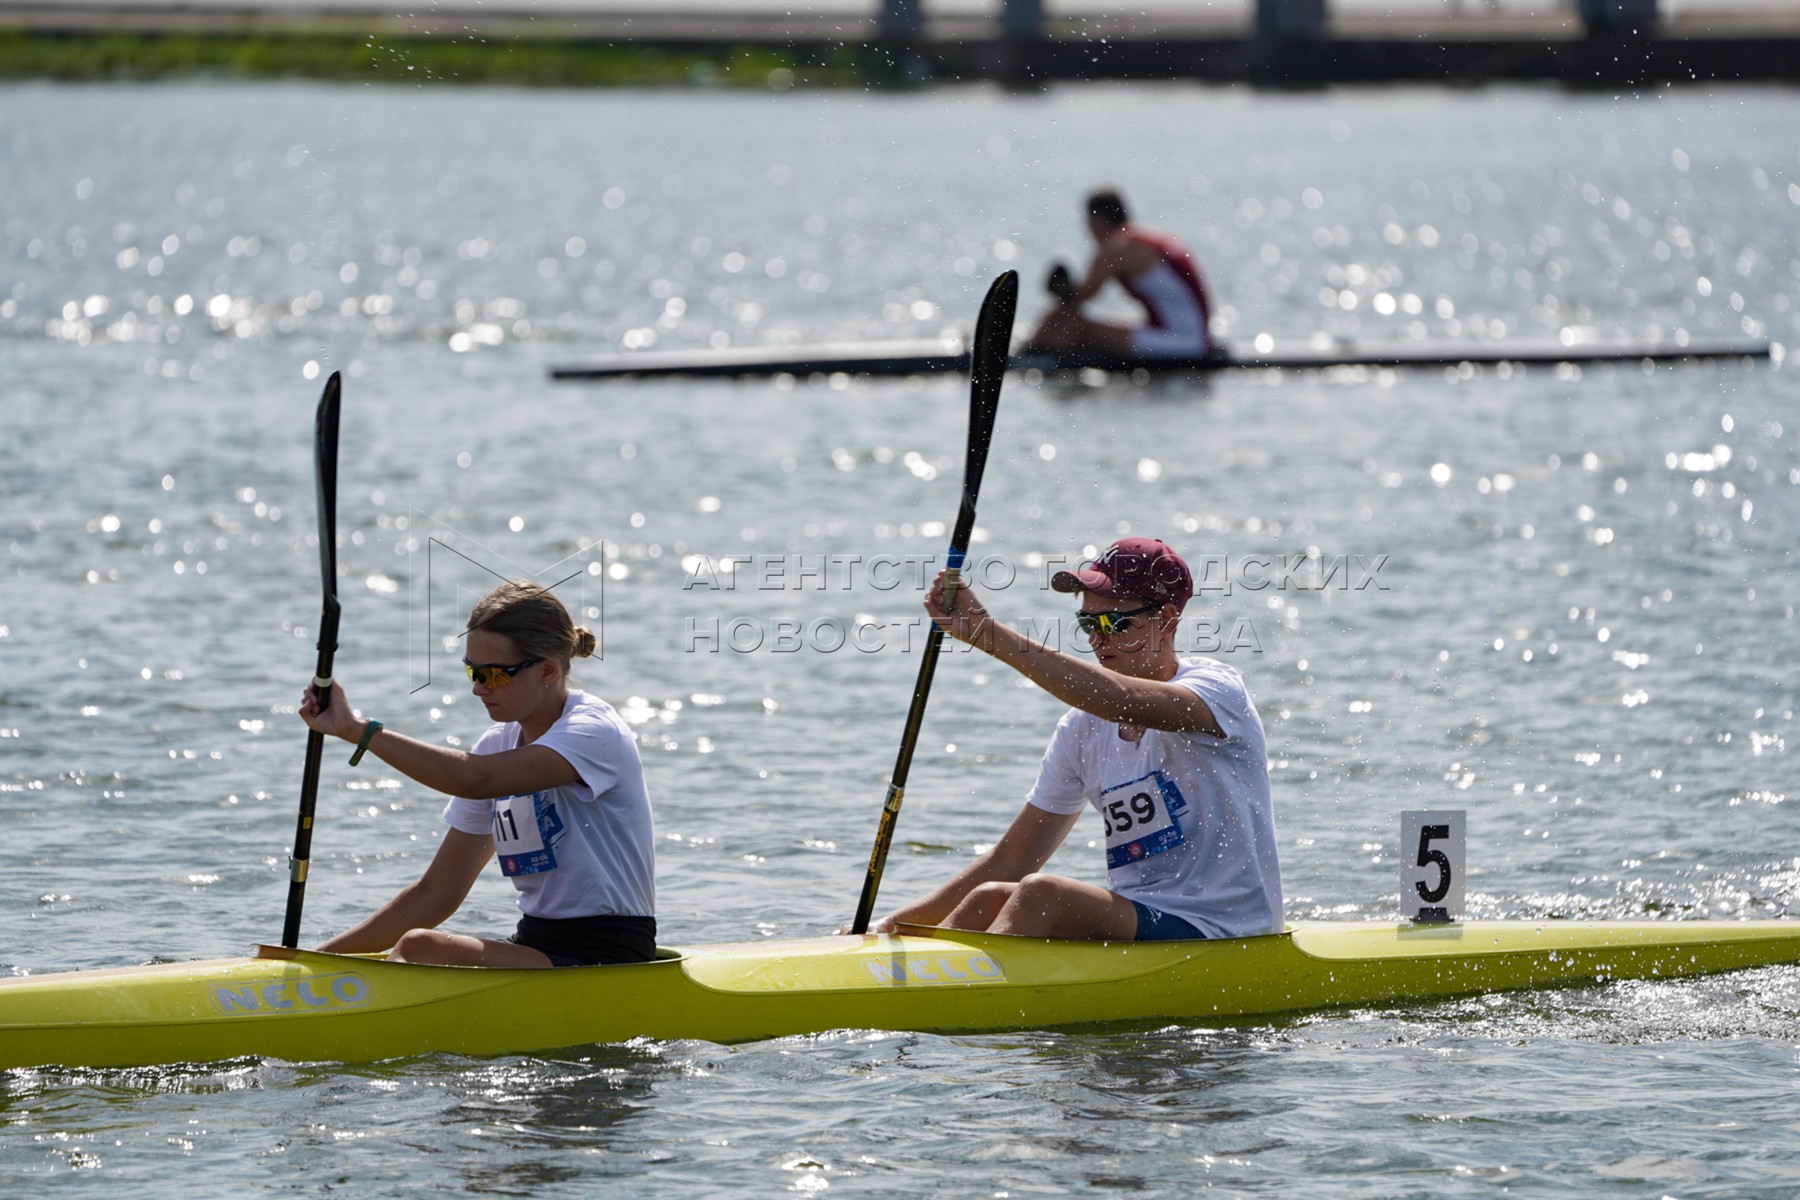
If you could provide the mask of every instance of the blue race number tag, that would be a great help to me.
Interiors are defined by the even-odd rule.
[[[1101,793],[1100,808],[1105,826],[1108,869],[1122,867],[1148,858],[1185,843],[1185,836],[1175,818],[1186,809],[1185,800],[1175,783],[1158,770],[1138,779],[1106,789]]]
[[[547,799],[545,793],[538,792],[528,795],[509,797],[495,802],[493,810],[494,839],[502,871],[508,877],[534,874],[554,869],[557,865],[553,845],[563,826],[555,804]]]

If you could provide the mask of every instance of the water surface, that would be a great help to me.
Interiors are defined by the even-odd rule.
[[[309,423],[326,372],[346,375],[340,501],[341,676],[358,706],[409,733],[468,744],[482,726],[442,641],[496,569],[562,579],[605,647],[578,675],[636,723],[657,810],[662,936],[671,943],[816,934],[850,915],[915,670],[917,586],[954,516],[967,397],[959,380],[551,385],[546,367],[600,351],[922,336],[967,327],[991,277],[1021,268],[1029,320],[1047,261],[1084,255],[1078,196],[1105,180],[1194,245],[1220,298],[1227,339],[1796,338],[1795,99],[1760,89],[1598,96],[1527,90],[1338,92],[1291,96],[1181,87],[896,95],[407,91],[272,84],[25,86],[0,88],[5,436],[0,442],[0,801],[21,836],[0,867],[0,960],[17,973],[232,954],[278,936],[304,737],[292,707],[311,666],[319,593]],[[1401,808],[1466,808],[1473,916],[1790,916],[1800,875],[1791,763],[1799,412],[1792,369],[1731,363],[1646,369],[1427,371],[1007,383],[977,538],[998,614],[1069,634],[1045,570],[1129,531],[1232,568],[1233,587],[1198,597],[1183,634],[1243,669],[1267,725],[1291,918],[1392,919]],[[3,1083],[5,1171],[82,1194],[489,1191],[515,1195],[808,1193],[1050,1195],[1116,1190],[1374,1196],[1791,1194],[1800,972],[1781,968],[1702,982],[1630,984],[1268,1022],[951,1038],[855,1031],[736,1047],[656,1042],[491,1061],[442,1058],[349,1067],[256,1062],[124,1072],[13,1072]],[[992,840],[1028,789],[1058,706],[990,662],[957,653],[941,666],[884,896],[920,892]],[[309,940],[344,926],[418,872],[437,838],[439,801],[369,760],[355,771],[329,755],[305,921]],[[507,929],[511,892],[497,876],[481,883],[456,927]],[[1080,826],[1055,866],[1096,879],[1098,828]]]

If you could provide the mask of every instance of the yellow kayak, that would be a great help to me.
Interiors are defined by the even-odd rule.
[[[1056,941],[909,927],[897,934],[696,946],[642,964],[533,971],[420,966],[369,958],[261,947],[255,957],[0,979],[0,1066],[130,1066],[262,1056],[298,1061],[363,1061],[441,1052],[481,1055],[530,1052],[645,1037],[730,1043],[843,1028],[973,1032],[1146,1020],[1224,1022],[1333,1007],[1378,1005],[1618,979],[1681,977],[1800,961],[1800,920],[1727,922],[1506,921],[1427,925],[1329,922],[1295,924],[1279,935],[1224,940],[1142,943]]]

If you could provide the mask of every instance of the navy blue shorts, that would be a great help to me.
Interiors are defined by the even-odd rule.
[[[1185,919],[1155,909],[1139,901],[1132,900],[1138,919],[1136,941],[1157,941],[1203,939],[1207,936]]]
[[[538,950],[547,956],[553,965],[558,967],[645,962],[655,958],[656,923],[654,917],[606,915],[579,918],[551,919],[522,915],[515,933],[504,940]]]

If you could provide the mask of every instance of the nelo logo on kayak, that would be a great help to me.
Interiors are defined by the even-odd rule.
[[[215,985],[212,989],[213,1005],[225,1015],[268,1015],[286,1012],[311,1012],[355,1008],[366,1004],[370,997],[369,982],[359,973],[346,972],[337,974],[282,978],[228,985]]]
[[[941,984],[1003,981],[1006,975],[989,955],[979,954],[920,957],[897,955],[885,960],[871,958],[864,961],[865,970],[878,982],[886,985]]]

